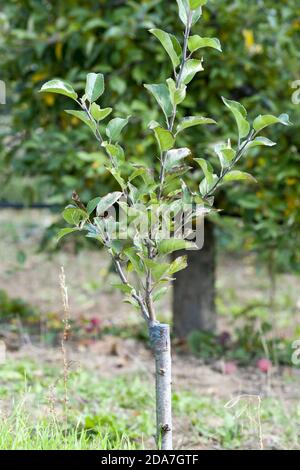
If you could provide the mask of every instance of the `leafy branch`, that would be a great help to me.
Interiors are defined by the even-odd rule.
[[[183,72],[187,59],[188,40],[190,35],[192,18],[192,10],[189,10],[187,16],[187,20],[184,35],[184,41],[182,59],[179,70],[178,74],[176,73],[176,69],[174,69],[175,87],[175,93],[179,91],[181,84]],[[166,151],[161,154],[161,166],[159,180],[159,186],[158,199],[161,199],[164,184],[166,160],[167,156],[167,152]],[[172,115],[169,122],[167,118],[168,131],[172,133],[177,113],[177,103],[176,101],[172,103],[173,107]]]
[[[174,251],[188,247],[188,242],[177,238],[177,230],[173,231],[173,238],[165,240],[161,234],[162,222],[156,215],[155,204],[162,210],[163,201],[180,208],[186,200],[192,204],[196,201],[206,203],[205,214],[212,210],[214,192],[224,183],[242,180],[255,180],[251,175],[234,169],[246,152],[256,146],[272,146],[276,144],[265,137],[258,137],[261,131],[272,124],[279,123],[286,125],[290,124],[287,114],[277,117],[269,115],[257,116],[251,127],[247,119],[247,111],[240,103],[223,98],[223,102],[233,115],[237,126],[237,150],[232,149],[231,142],[216,144],[215,149],[222,169],[218,175],[209,161],[202,158],[194,158],[195,162],[200,165],[204,176],[199,186],[199,192],[191,192],[182,176],[190,170],[184,160],[192,154],[188,148],[176,148],[176,139],[179,134],[194,126],[217,124],[213,119],[201,116],[186,116],[176,123],[178,106],[186,99],[187,86],[198,72],[203,70],[203,59],[192,58],[194,54],[206,48],[212,48],[221,52],[221,46],[218,38],[207,38],[191,34],[192,27],[202,15],[202,7],[208,2],[204,0],[177,0],[180,19],[184,25],[183,41],[182,46],[175,36],[160,29],[149,30],[159,41],[171,60],[174,78],[167,78],[165,83],[145,85],[146,89],[152,94],[164,115],[166,127],[152,121],[149,125],[157,142],[160,156],[160,168],[156,179],[144,164],[135,165],[126,160],[124,150],[119,142],[124,129],[130,118],[113,117],[105,127],[105,135],[100,129],[104,120],[113,112],[112,108],[102,108],[97,102],[105,91],[104,76],[100,73],[87,73],[85,92],[80,98],[72,85],[60,79],[51,80],[43,85],[41,91],[65,95],[76,103],[81,110],[66,110],[89,127],[108,158],[107,168],[121,187],[121,191],[110,193],[101,198],[97,197],[84,206],[78,197],[74,205],[68,206],[63,213],[65,221],[74,226],[60,230],[58,239],[73,232],[86,230],[88,236],[102,243],[109,251],[121,282],[118,286],[125,294],[127,300],[137,307],[148,322],[156,322],[154,303],[163,294],[174,273],[186,267],[186,258],[180,257],[172,263],[165,258]],[[116,206],[128,213],[132,226],[126,236],[120,232],[120,223],[105,213]],[[140,225],[147,225],[149,215],[155,219],[154,227],[143,234]],[[139,287],[135,287],[129,280],[131,271],[135,272]],[[197,218],[197,208],[188,214],[188,219]],[[145,205],[147,214],[145,220],[140,207]],[[139,219],[145,221],[138,226]]]

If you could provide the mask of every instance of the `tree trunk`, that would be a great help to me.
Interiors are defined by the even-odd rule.
[[[156,394],[156,412],[157,430],[156,434],[157,448],[164,450],[172,450],[172,419],[171,396],[171,358],[170,335],[170,330],[169,325],[157,323],[149,327],[149,333],[151,346],[155,357]]]
[[[215,296],[215,244],[213,224],[206,220],[204,226],[204,247],[200,250],[192,250],[184,252],[188,257],[188,267],[176,274],[176,279],[173,290],[173,317],[174,331],[177,337],[181,338],[185,338],[194,330],[214,331],[216,327]]]

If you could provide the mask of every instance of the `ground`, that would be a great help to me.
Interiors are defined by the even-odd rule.
[[[11,297],[22,298],[38,309],[40,320],[39,334],[29,332],[20,316],[12,327],[3,322],[1,336],[7,347],[6,359],[0,366],[0,407],[3,423],[0,433],[0,449],[22,448],[154,448],[154,408],[153,359],[146,340],[146,330],[137,313],[121,301],[121,295],[112,288],[113,276],[109,268],[109,261],[102,252],[84,250],[76,255],[69,245],[61,252],[50,255],[36,251],[44,227],[52,222],[53,216],[47,212],[27,211],[0,211],[1,256],[0,285]],[[300,449],[300,368],[275,364],[267,374],[258,370],[255,360],[243,367],[236,361],[237,368],[230,375],[226,369],[228,358],[206,359],[192,355],[187,346],[173,340],[173,379],[174,439],[175,449],[239,449],[254,448],[279,449]],[[218,304],[220,333],[225,330],[232,334],[233,326],[242,322],[240,311],[258,309],[262,316],[271,315],[265,307],[268,290],[268,281],[263,270],[257,270],[250,255],[233,259],[228,256],[219,259],[218,278]],[[268,320],[275,323],[279,336],[294,339],[299,332],[299,307],[298,278],[284,275],[280,277],[275,312]],[[63,312],[59,280],[60,266],[64,266],[69,296],[72,322],[65,358],[60,344]],[[170,319],[170,298],[160,305],[161,318]],[[55,338],[51,336],[52,329],[56,331]]]

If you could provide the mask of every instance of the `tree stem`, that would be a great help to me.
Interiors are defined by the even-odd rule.
[[[171,394],[171,357],[170,334],[169,325],[157,323],[149,326],[149,332],[150,342],[155,359],[156,394],[156,421],[157,423],[156,436],[157,448],[164,450],[172,450],[172,417]]]
[[[180,66],[179,72],[176,78],[176,88],[178,89],[180,86],[184,67],[188,59],[187,55],[188,41],[191,29],[192,15],[191,11],[189,11],[188,16],[187,22],[184,35],[184,40],[182,60]],[[159,179],[160,185],[159,183],[158,199],[160,199],[162,195],[165,177],[165,168],[166,158],[167,152],[163,152],[161,156],[161,166]],[[173,108],[173,112],[170,121],[168,125],[168,129],[171,133],[173,131],[174,123],[176,118],[177,110],[177,105],[175,104]]]
[[[141,310],[141,313],[144,319],[148,322],[152,319],[149,316],[149,312],[148,312],[145,304],[144,303],[142,298],[133,290],[131,294],[131,297],[138,303]],[[131,287],[123,271],[120,263],[116,258],[116,257],[112,255],[112,258],[114,262],[117,272],[123,284]]]

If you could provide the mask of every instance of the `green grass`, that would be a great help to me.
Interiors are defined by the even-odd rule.
[[[0,438],[0,446],[1,450],[103,450],[120,449],[133,450],[137,447],[133,443],[129,442],[128,438],[120,433],[115,432],[113,438],[110,432],[104,432],[96,426],[92,437],[88,430],[82,428],[82,426],[79,422],[66,431],[61,424],[54,419],[44,418],[35,422],[24,408],[24,403],[20,402],[15,408],[9,417],[3,419],[1,427]]]
[[[58,368],[43,362],[42,366],[33,360],[21,359],[17,361],[9,361],[0,368],[0,394],[1,410],[0,449],[11,449],[131,449],[154,448],[154,392],[151,378],[140,373],[114,376],[108,379],[100,376],[98,371],[80,369],[70,373],[68,384],[69,405],[65,414],[64,407],[64,390],[62,377]],[[243,401],[236,407],[229,409],[224,407],[225,401],[208,396],[198,396],[196,391],[184,390],[173,394],[175,441],[180,443],[182,438],[189,436],[189,441],[184,443],[184,448],[201,448],[234,449],[256,448],[260,445],[254,405],[238,416],[245,404]],[[266,448],[300,448],[299,438],[300,432],[300,406],[296,404],[290,407],[273,398],[267,398],[262,401],[261,415],[262,433]],[[56,388],[49,398],[50,386]]]
[[[144,447],[143,440],[155,434],[150,410],[153,405],[153,398],[146,383],[139,376],[115,377],[110,380],[95,375],[93,371],[78,370],[69,374],[68,385],[69,404],[65,414],[63,378],[58,368],[43,364],[42,369],[33,360],[22,360],[18,362],[9,361],[0,369],[0,398],[6,409],[2,414],[3,420],[0,431],[0,449],[132,449]],[[54,392],[49,392],[54,386]]]

